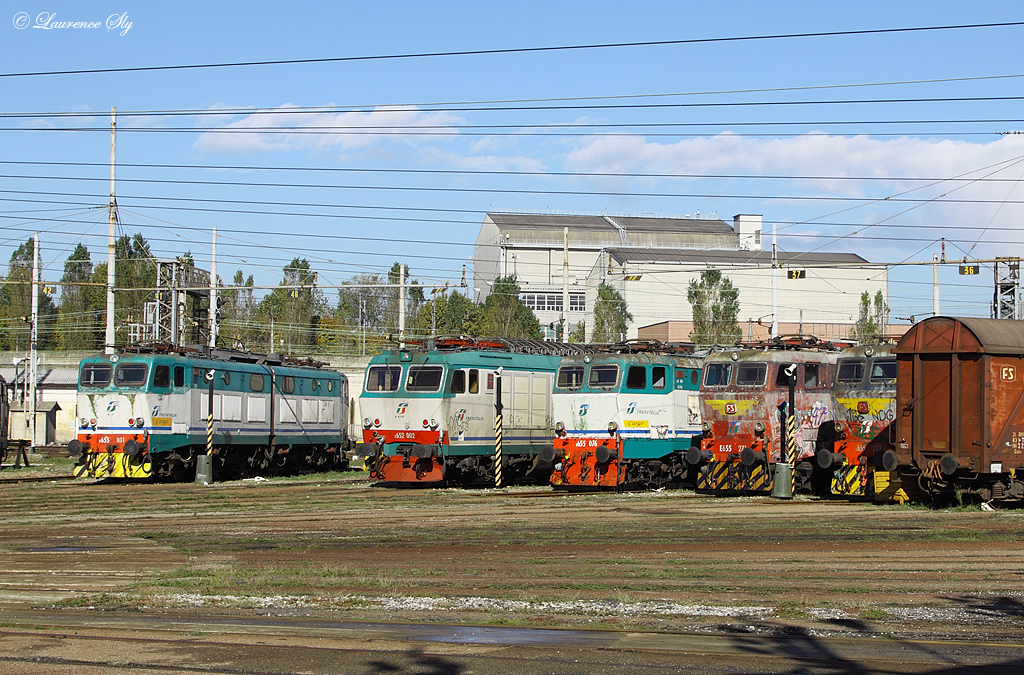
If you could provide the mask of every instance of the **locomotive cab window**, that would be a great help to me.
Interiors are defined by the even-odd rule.
[[[704,382],[705,386],[725,386],[729,384],[732,370],[732,364],[728,363],[713,363],[705,366],[705,378]]]
[[[804,364],[804,386],[807,388],[816,388],[820,386],[819,369],[819,364]]]
[[[876,360],[872,363],[870,375],[871,382],[886,382],[895,380],[897,376],[897,363],[895,359],[886,359],[882,360]]]
[[[440,389],[443,373],[443,366],[437,365],[414,365],[409,367],[406,383],[406,391],[411,392],[435,392]]]
[[[580,365],[574,366],[563,366],[559,368],[556,380],[556,387],[560,389],[577,389],[581,387],[584,381],[584,366]]]
[[[121,364],[116,367],[114,380],[115,386],[142,386],[147,382],[148,368],[145,364]]]
[[[847,359],[840,361],[836,377],[837,382],[845,384],[858,384],[863,381],[865,364],[862,360]]]
[[[284,376],[282,379],[281,389],[283,393],[288,394],[294,393],[295,389],[295,381],[294,377],[290,376]]]
[[[667,377],[666,372],[666,368],[663,366],[654,366],[652,369],[652,387],[656,389],[664,389],[666,386]]]
[[[164,388],[169,386],[170,382],[170,367],[167,365],[157,365],[154,369],[153,381],[152,382],[153,387],[159,387]]]
[[[466,372],[461,370],[454,370],[452,373],[452,378],[450,388],[450,393],[457,394],[462,394],[466,392]]]
[[[257,373],[253,373],[250,378],[250,390],[254,392],[262,392],[264,387],[264,375]]]
[[[174,366],[174,387],[183,387],[185,384],[185,368],[182,366]]]
[[[737,366],[736,384],[739,386],[762,386],[765,384],[767,375],[767,363],[744,363]]]
[[[775,384],[777,388],[788,388],[789,384],[789,375],[787,371],[790,366],[794,366],[797,364],[785,363],[779,363],[777,369],[778,367]],[[797,384],[799,384],[799,370],[795,369],[794,371],[797,375]]]
[[[645,389],[647,380],[646,373],[646,369],[644,366],[632,365],[627,369],[626,386],[627,389]]]
[[[395,366],[372,366],[369,370],[366,380],[365,389],[368,392],[376,392],[397,391],[401,375],[401,367]]]
[[[592,365],[590,369],[590,374],[588,384],[592,388],[611,388],[615,386],[618,380],[618,375],[619,369],[618,365]]]
[[[80,382],[83,387],[105,387],[110,383],[112,372],[112,365],[103,363],[87,364],[81,368]]]
[[[469,382],[468,387],[469,393],[474,394],[479,393],[480,380],[479,379],[479,370],[475,369],[471,369],[469,372]]]

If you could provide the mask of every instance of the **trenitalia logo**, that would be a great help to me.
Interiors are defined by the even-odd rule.
[[[400,403],[397,410],[396,414],[399,415],[404,415],[407,409],[408,403]]]
[[[585,416],[587,415],[589,404],[581,404],[579,412],[579,417]]]
[[[627,414],[632,414],[635,412],[636,406],[636,402],[629,402],[627,410]]]
[[[114,400],[109,402],[107,408],[106,407],[106,412],[111,413],[115,412],[117,408],[118,404],[118,401]]]

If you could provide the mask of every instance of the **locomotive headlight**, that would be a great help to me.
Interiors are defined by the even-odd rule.
[[[376,427],[379,427],[381,423],[379,419],[374,419],[373,425]]]
[[[702,422],[702,431],[705,432],[710,432],[712,428],[712,426],[710,422],[704,421],[706,422]]]
[[[430,421],[430,427],[432,430],[436,430],[438,428],[439,424],[436,420],[436,419],[431,418]]]
[[[429,422],[427,419],[423,419],[422,422],[422,426],[425,428],[429,426]]]
[[[145,422],[144,418],[138,416],[135,420],[135,426],[139,428],[141,428],[144,426]]]
[[[762,422],[757,422],[755,425],[755,433],[760,434],[764,432],[766,428],[765,424]]]
[[[89,420],[89,425],[93,427],[94,428],[96,427],[98,422],[96,418],[93,418]]]
[[[85,427],[89,424],[89,420],[86,418],[82,417],[81,419],[80,417],[80,425],[81,427]]]
[[[555,431],[558,436],[563,436],[565,433],[565,426],[563,422],[559,421],[555,425]]]
[[[617,422],[613,421],[611,421],[608,425],[608,433],[613,434],[617,431],[618,427]]]
[[[372,421],[367,417],[363,419],[363,425],[364,429],[369,429],[372,425]]]

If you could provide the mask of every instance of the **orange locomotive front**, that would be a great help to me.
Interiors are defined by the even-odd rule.
[[[827,345],[814,342],[816,349],[787,349],[788,345],[779,341],[776,349],[743,350],[712,354],[705,361],[700,397],[703,435],[699,460],[703,462],[697,481],[697,489],[721,492],[766,492],[772,490],[773,464],[780,461],[794,464],[794,488],[801,491],[822,490],[827,478],[815,470],[812,460],[816,449],[818,429],[831,415],[830,381],[836,358]],[[791,424],[786,422],[789,413],[791,372],[795,377],[793,392],[795,414]],[[800,340],[801,347],[809,341]]]

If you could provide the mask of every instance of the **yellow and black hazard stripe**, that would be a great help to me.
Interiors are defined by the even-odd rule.
[[[865,493],[867,471],[868,469],[866,465],[846,464],[837,468],[834,473],[831,486],[832,493],[837,495],[856,496],[863,496]]]
[[[773,477],[766,464],[758,462],[753,465],[750,469],[747,489],[751,491],[770,491],[772,487],[772,481]]]

